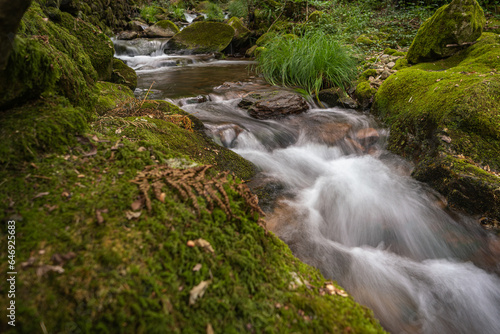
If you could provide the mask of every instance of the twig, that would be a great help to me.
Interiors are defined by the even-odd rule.
[[[143,105],[149,94],[152,87],[155,82],[156,81],[153,81],[150,86],[150,87],[147,92],[143,100],[142,101],[140,106],[139,109],[141,109]]]

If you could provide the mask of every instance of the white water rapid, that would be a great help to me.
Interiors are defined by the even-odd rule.
[[[232,149],[259,167],[262,171],[253,182],[255,188],[265,188],[278,200],[268,206],[268,227],[287,243],[297,257],[321,270],[326,277],[337,280],[358,302],[371,308],[384,327],[392,333],[500,333],[500,287],[498,253],[492,255],[492,250],[499,245],[498,239],[482,230],[474,220],[446,210],[442,197],[410,177],[411,165],[385,150],[387,131],[380,129],[372,118],[356,111],[336,108],[322,109],[312,108],[306,113],[277,121],[253,119],[237,105],[243,95],[253,90],[270,88],[250,83],[248,71],[220,65],[216,62],[203,61],[204,66],[194,66],[195,61],[182,67],[161,65],[175,58],[145,47],[136,47],[138,54],[134,54],[134,47],[124,42],[119,56],[139,72],[139,92],[148,88],[153,80],[160,83],[157,94],[160,98],[172,98],[190,95],[206,94],[205,102],[192,104],[176,100],[184,109],[200,118],[215,141]],[[216,77],[223,72],[237,83],[221,85],[225,77]],[[208,91],[198,85],[211,85]],[[205,70],[202,80],[196,75]]]

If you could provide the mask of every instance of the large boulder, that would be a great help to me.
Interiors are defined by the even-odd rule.
[[[194,54],[215,52],[219,52],[225,49],[229,45],[235,34],[234,28],[224,23],[210,22],[195,22],[174,36],[168,43],[167,48],[171,50],[183,50]]]
[[[25,12],[31,4],[31,0],[18,0],[14,1],[6,0],[0,0],[0,71],[5,69],[13,45],[14,37],[22,17]]]
[[[82,20],[74,18],[73,16],[67,13],[62,13],[61,15],[62,19],[60,25],[66,29],[71,35],[75,36],[83,47],[90,59],[94,68],[97,72],[99,80],[109,81],[111,78],[113,67],[113,63],[114,49],[112,41],[103,33],[94,26]]]
[[[257,93],[253,93],[248,95],[242,99],[238,106],[244,109],[248,110],[249,115],[258,119],[278,119],[290,115],[302,113],[308,110],[308,106],[305,99],[301,96],[295,93],[287,91],[271,91],[273,92]]]
[[[423,23],[418,32],[407,54],[407,58],[410,63],[416,63],[435,60],[451,56],[465,46],[467,46],[474,42],[481,36],[485,22],[484,12],[476,0],[453,0],[451,3],[440,8],[436,12],[433,16]]]
[[[147,37],[154,38],[167,38],[172,37],[180,31],[178,27],[172,22],[169,20],[162,20],[151,26],[145,29],[145,33]]]
[[[113,83],[127,85],[133,92],[137,86],[137,75],[135,71],[121,60],[114,57],[113,62],[113,71],[111,80]]]
[[[429,63],[423,63],[402,69],[384,81],[375,96],[373,110],[390,125],[389,149],[418,163],[413,175],[418,179],[428,183],[444,195],[452,206],[463,209],[471,214],[486,215],[500,220],[500,144],[500,60],[500,35],[484,33],[476,44],[446,59]]]

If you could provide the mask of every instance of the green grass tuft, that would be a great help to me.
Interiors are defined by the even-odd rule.
[[[348,49],[327,35],[321,32],[312,32],[298,38],[287,38],[286,36],[278,35],[265,44],[264,48],[257,57],[258,67],[267,81],[275,85],[280,84],[286,86],[298,86],[303,88],[310,94],[319,92],[321,88],[339,87],[345,90],[356,76],[357,72],[355,60]]]

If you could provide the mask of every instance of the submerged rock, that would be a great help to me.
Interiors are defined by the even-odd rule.
[[[407,58],[410,63],[416,63],[435,60],[451,56],[459,50],[461,46],[467,46],[478,39],[481,35],[485,22],[484,12],[476,0],[453,0],[451,3],[440,8],[436,12],[433,16],[423,23],[418,32],[407,54]]]
[[[250,94],[243,98],[238,106],[244,109],[248,110],[249,115],[258,119],[275,119],[284,117],[289,115],[302,113],[308,110],[308,106],[305,99],[298,94],[286,91],[271,91],[273,92],[257,93]]]
[[[225,49],[229,45],[235,34],[235,29],[229,25],[223,23],[211,22],[195,22],[171,38],[167,45],[167,49],[172,50],[184,50],[190,53],[197,54],[202,53],[219,52]]]

